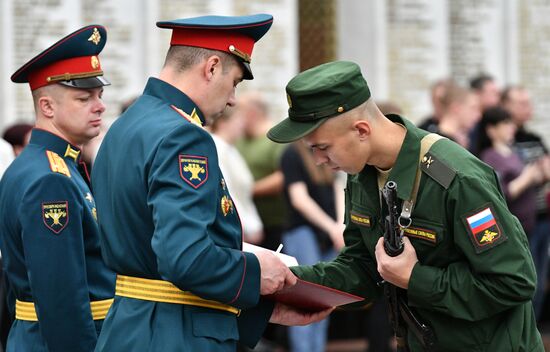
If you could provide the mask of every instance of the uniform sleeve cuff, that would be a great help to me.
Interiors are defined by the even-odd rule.
[[[256,256],[253,253],[243,252],[245,267],[243,274],[243,281],[238,293],[234,300],[228,304],[241,308],[248,308],[254,306],[258,303],[260,296],[260,278],[261,272],[259,262]]]
[[[416,306],[423,306],[430,305],[433,300],[433,295],[434,293],[433,286],[439,273],[440,269],[428,266],[424,266],[419,263],[417,263],[414,267],[410,278],[407,293],[409,304]]]

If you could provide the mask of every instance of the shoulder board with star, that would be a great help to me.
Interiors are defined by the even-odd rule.
[[[64,159],[57,154],[57,153],[47,150],[46,153],[49,163],[51,171],[65,175],[68,177],[72,177],[69,169]]]
[[[179,108],[173,105],[171,105],[172,110],[173,109],[191,123],[197,126],[203,128],[202,123],[195,109],[194,108],[191,114],[192,115],[187,114],[186,112]]]
[[[420,169],[447,190],[456,175],[456,170],[455,170],[449,166],[443,161],[439,159],[429,152],[423,156],[421,162]]]

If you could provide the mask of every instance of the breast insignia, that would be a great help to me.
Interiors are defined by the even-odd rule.
[[[228,213],[232,213],[233,211],[233,204],[232,200],[228,197],[224,195],[221,200],[221,206],[222,212],[224,216],[227,216]]]

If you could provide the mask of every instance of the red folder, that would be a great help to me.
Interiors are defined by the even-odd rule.
[[[319,311],[327,308],[339,306],[364,300],[364,298],[345,292],[332,288],[314,283],[298,279],[296,285],[268,296],[270,298],[282,303],[292,306],[311,311]]]

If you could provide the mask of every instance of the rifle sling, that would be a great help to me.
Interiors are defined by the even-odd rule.
[[[420,166],[423,158],[425,154],[429,151],[433,144],[444,137],[435,133],[429,133],[422,138],[421,142],[418,165],[415,180],[411,194],[411,198],[409,200],[405,200],[403,203],[401,214],[399,222],[402,227],[408,227],[411,223],[410,220],[417,196],[419,188],[421,177],[422,171]],[[401,219],[408,220],[408,225],[403,226]]]

